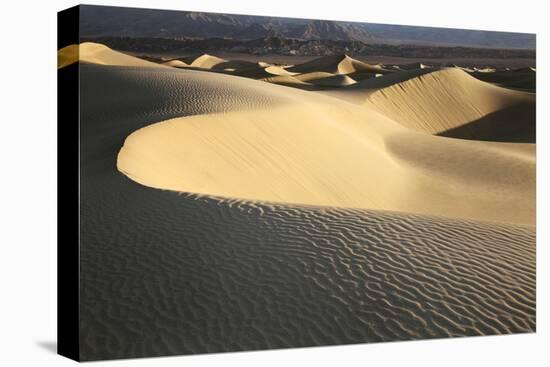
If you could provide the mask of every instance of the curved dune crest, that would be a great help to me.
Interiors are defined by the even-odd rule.
[[[251,66],[237,69],[230,74],[235,75],[253,79],[262,79],[271,77],[276,76],[293,76],[297,75],[281,67],[268,64],[264,63],[256,63]]]
[[[195,59],[189,66],[206,69],[210,69],[217,65],[227,62],[227,60],[214,56],[206,54],[203,54]]]
[[[289,71],[300,73],[321,72],[326,72],[336,74],[347,74],[359,71],[371,71],[377,73],[386,73],[390,72],[377,65],[371,65],[361,61],[352,58],[345,54],[343,55],[338,55],[323,57],[301,64],[288,68]]]
[[[70,45],[58,50],[58,68],[62,68],[77,62],[82,62],[96,64],[116,66],[136,66],[159,67],[165,67],[162,65],[144,60],[115,51],[104,45],[90,42],[86,42],[79,45]]]
[[[175,59],[176,60],[172,60],[162,63],[165,65],[171,66],[174,67],[187,67],[191,66],[181,60]]]

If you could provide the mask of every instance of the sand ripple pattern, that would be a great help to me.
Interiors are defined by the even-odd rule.
[[[86,116],[93,119],[132,121],[137,119],[153,123],[173,117],[251,109],[264,108],[289,101],[277,86],[269,85],[266,93],[265,85],[239,77],[239,83],[235,83],[235,77],[218,74],[168,68],[109,66],[89,64],[80,64],[83,93],[95,96],[92,100],[84,102],[91,104]],[[120,94],[120,90],[133,91],[124,95]],[[274,94],[272,88],[277,88]]]
[[[535,234],[532,228],[373,211],[278,205],[195,197],[147,188],[121,177],[112,182],[97,201],[87,201],[84,206],[82,255],[81,346],[84,359],[113,358],[262,349],[527,332],[535,331]],[[139,210],[130,210],[139,197]]]

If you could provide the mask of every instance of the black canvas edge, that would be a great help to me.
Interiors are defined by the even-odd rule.
[[[80,215],[79,192],[80,150],[79,87],[79,67],[78,62],[57,70],[57,192],[58,198],[57,223],[57,353],[68,358],[80,361],[79,334],[79,299],[80,267],[79,263],[80,241],[79,230]],[[66,46],[79,43],[79,5],[57,12],[57,50]]]

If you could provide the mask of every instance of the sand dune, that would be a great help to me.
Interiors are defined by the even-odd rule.
[[[228,61],[215,56],[204,54],[195,59],[190,65],[190,66],[198,68],[209,69],[213,68],[213,67],[224,63]]]
[[[80,58],[104,65],[118,65],[129,58],[127,69],[98,70],[98,78],[107,77],[102,88],[114,90],[123,95],[138,88],[147,94],[140,98],[148,100],[150,123],[166,119],[153,111],[164,111],[172,102],[175,108],[185,108],[185,115],[197,115],[150,126],[129,136],[119,155],[119,168],[135,180],[145,185],[188,192],[292,203],[366,208],[522,223],[534,223],[534,146],[446,140],[422,134],[415,134],[413,130],[443,134],[494,111],[530,107],[534,100],[532,95],[503,89],[478,81],[457,69],[446,69],[428,73],[406,71],[362,81],[363,85],[387,83],[386,78],[405,81],[370,94],[361,107],[325,96],[230,76],[167,68],[115,52],[103,46],[83,44]],[[114,113],[132,116],[131,110],[144,107],[122,104]],[[458,102],[463,108],[453,114],[448,109]],[[409,144],[395,145],[396,138]],[[133,65],[147,65],[148,70],[138,68]],[[331,177],[323,175],[331,166]],[[134,81],[125,88],[128,77]],[[207,167],[202,166],[204,161],[213,162]],[[427,167],[437,167],[432,174]],[[414,147],[422,147],[420,155]],[[179,85],[174,91],[169,85]],[[166,118],[178,117],[176,113]]]
[[[275,84],[296,88],[306,90],[318,90],[320,88],[310,83],[305,82],[293,76],[287,76],[283,75],[281,76],[273,76],[260,79],[260,80]]]
[[[386,88],[370,95],[366,101],[366,105],[389,117],[403,125],[414,130],[436,134],[445,132],[475,121],[479,126],[488,124],[484,117],[502,110],[509,111],[500,115],[498,119],[490,120],[496,125],[484,128],[492,132],[495,136],[487,136],[486,140],[495,140],[510,141],[517,137],[523,141],[534,142],[535,120],[535,96],[530,94],[512,91],[496,87],[489,84],[480,82],[461,70],[454,68],[436,71]],[[510,115],[510,110],[516,111]],[[517,116],[524,116],[518,120]]]
[[[225,60],[225,61],[217,64],[212,67],[213,70],[221,70],[232,71],[250,68],[253,68],[258,67],[258,63],[242,60]]]
[[[254,65],[247,67],[240,68],[235,70],[231,74],[254,79],[260,79],[267,78],[275,76],[293,76],[297,73],[292,73],[281,67],[267,64],[263,63],[264,64],[255,63]]]
[[[387,74],[374,78],[366,78],[353,85],[348,88],[323,91],[320,93],[356,104],[364,105],[369,95],[381,89],[386,88],[434,71],[430,69],[417,69],[415,70],[402,70]],[[354,75],[355,73],[349,74]]]
[[[535,142],[535,95],[505,89],[477,80],[458,68],[447,68],[437,70],[427,69],[399,72],[374,79],[368,79],[342,91],[330,91],[325,94],[369,107],[406,127],[417,131],[454,137],[494,141]]]
[[[250,104],[232,112],[184,117],[152,125],[130,134],[118,156],[118,168],[133,179],[148,186],[179,191],[260,200],[351,207],[359,207],[521,223],[534,223],[534,181],[535,177],[534,146],[448,140],[414,132],[371,110],[319,95],[255,81],[225,76],[217,79],[221,83],[227,78],[229,87],[211,89],[196,84],[192,90],[199,95],[217,93],[217,99],[231,101],[239,90],[249,90],[253,87],[263,91],[265,104]],[[191,76],[183,70],[177,75],[182,81]],[[185,93],[178,100],[185,104]],[[332,175],[324,174],[329,166]],[[291,102],[302,100],[300,105]]]
[[[115,51],[101,44],[86,42],[79,45],[70,45],[58,51],[58,68],[62,68],[77,62],[89,63],[116,66],[136,66],[159,67],[159,64],[144,60]]]
[[[354,59],[346,55],[335,55],[331,56],[323,57],[298,65],[291,67],[287,70],[298,73],[325,72],[336,74],[347,74],[359,71],[370,71],[376,73],[386,73],[390,72],[377,65],[371,65]]]
[[[172,60],[164,62],[163,64],[166,65],[174,67],[189,67],[189,65],[184,62],[180,60],[174,59],[176,60]]]
[[[338,74],[331,73],[327,72],[307,72],[309,73],[304,73],[296,75],[295,78],[300,80],[304,82],[309,82],[324,78],[333,77]]]
[[[81,352],[83,360],[161,355],[214,352],[521,332],[535,331],[535,145],[451,139],[415,131],[364,104],[360,105],[326,95],[224,74],[161,66],[117,66],[118,54],[103,52],[97,64],[81,63],[81,214]],[[377,86],[399,79],[419,84],[413,72],[402,71],[342,88],[361,94],[365,84],[376,94]],[[454,80],[442,74],[420,83],[452,92],[440,83]],[[271,78],[307,84],[296,76],[285,75]],[[504,100],[517,98],[516,91],[506,91]],[[501,88],[490,86],[495,96],[499,95]],[[156,318],[143,317],[154,309]]]

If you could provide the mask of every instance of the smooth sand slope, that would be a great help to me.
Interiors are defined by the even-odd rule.
[[[535,331],[535,317],[534,144],[507,144],[451,139],[415,132],[369,108],[315,93],[228,75],[158,66],[111,66],[107,56],[98,64],[80,64],[81,86],[81,355],[84,360],[306,346]],[[352,208],[359,203],[363,208],[386,209],[431,214],[421,215]],[[492,223],[471,218],[517,223]],[[227,198],[205,197],[213,193]],[[445,218],[434,214],[466,218]]]

